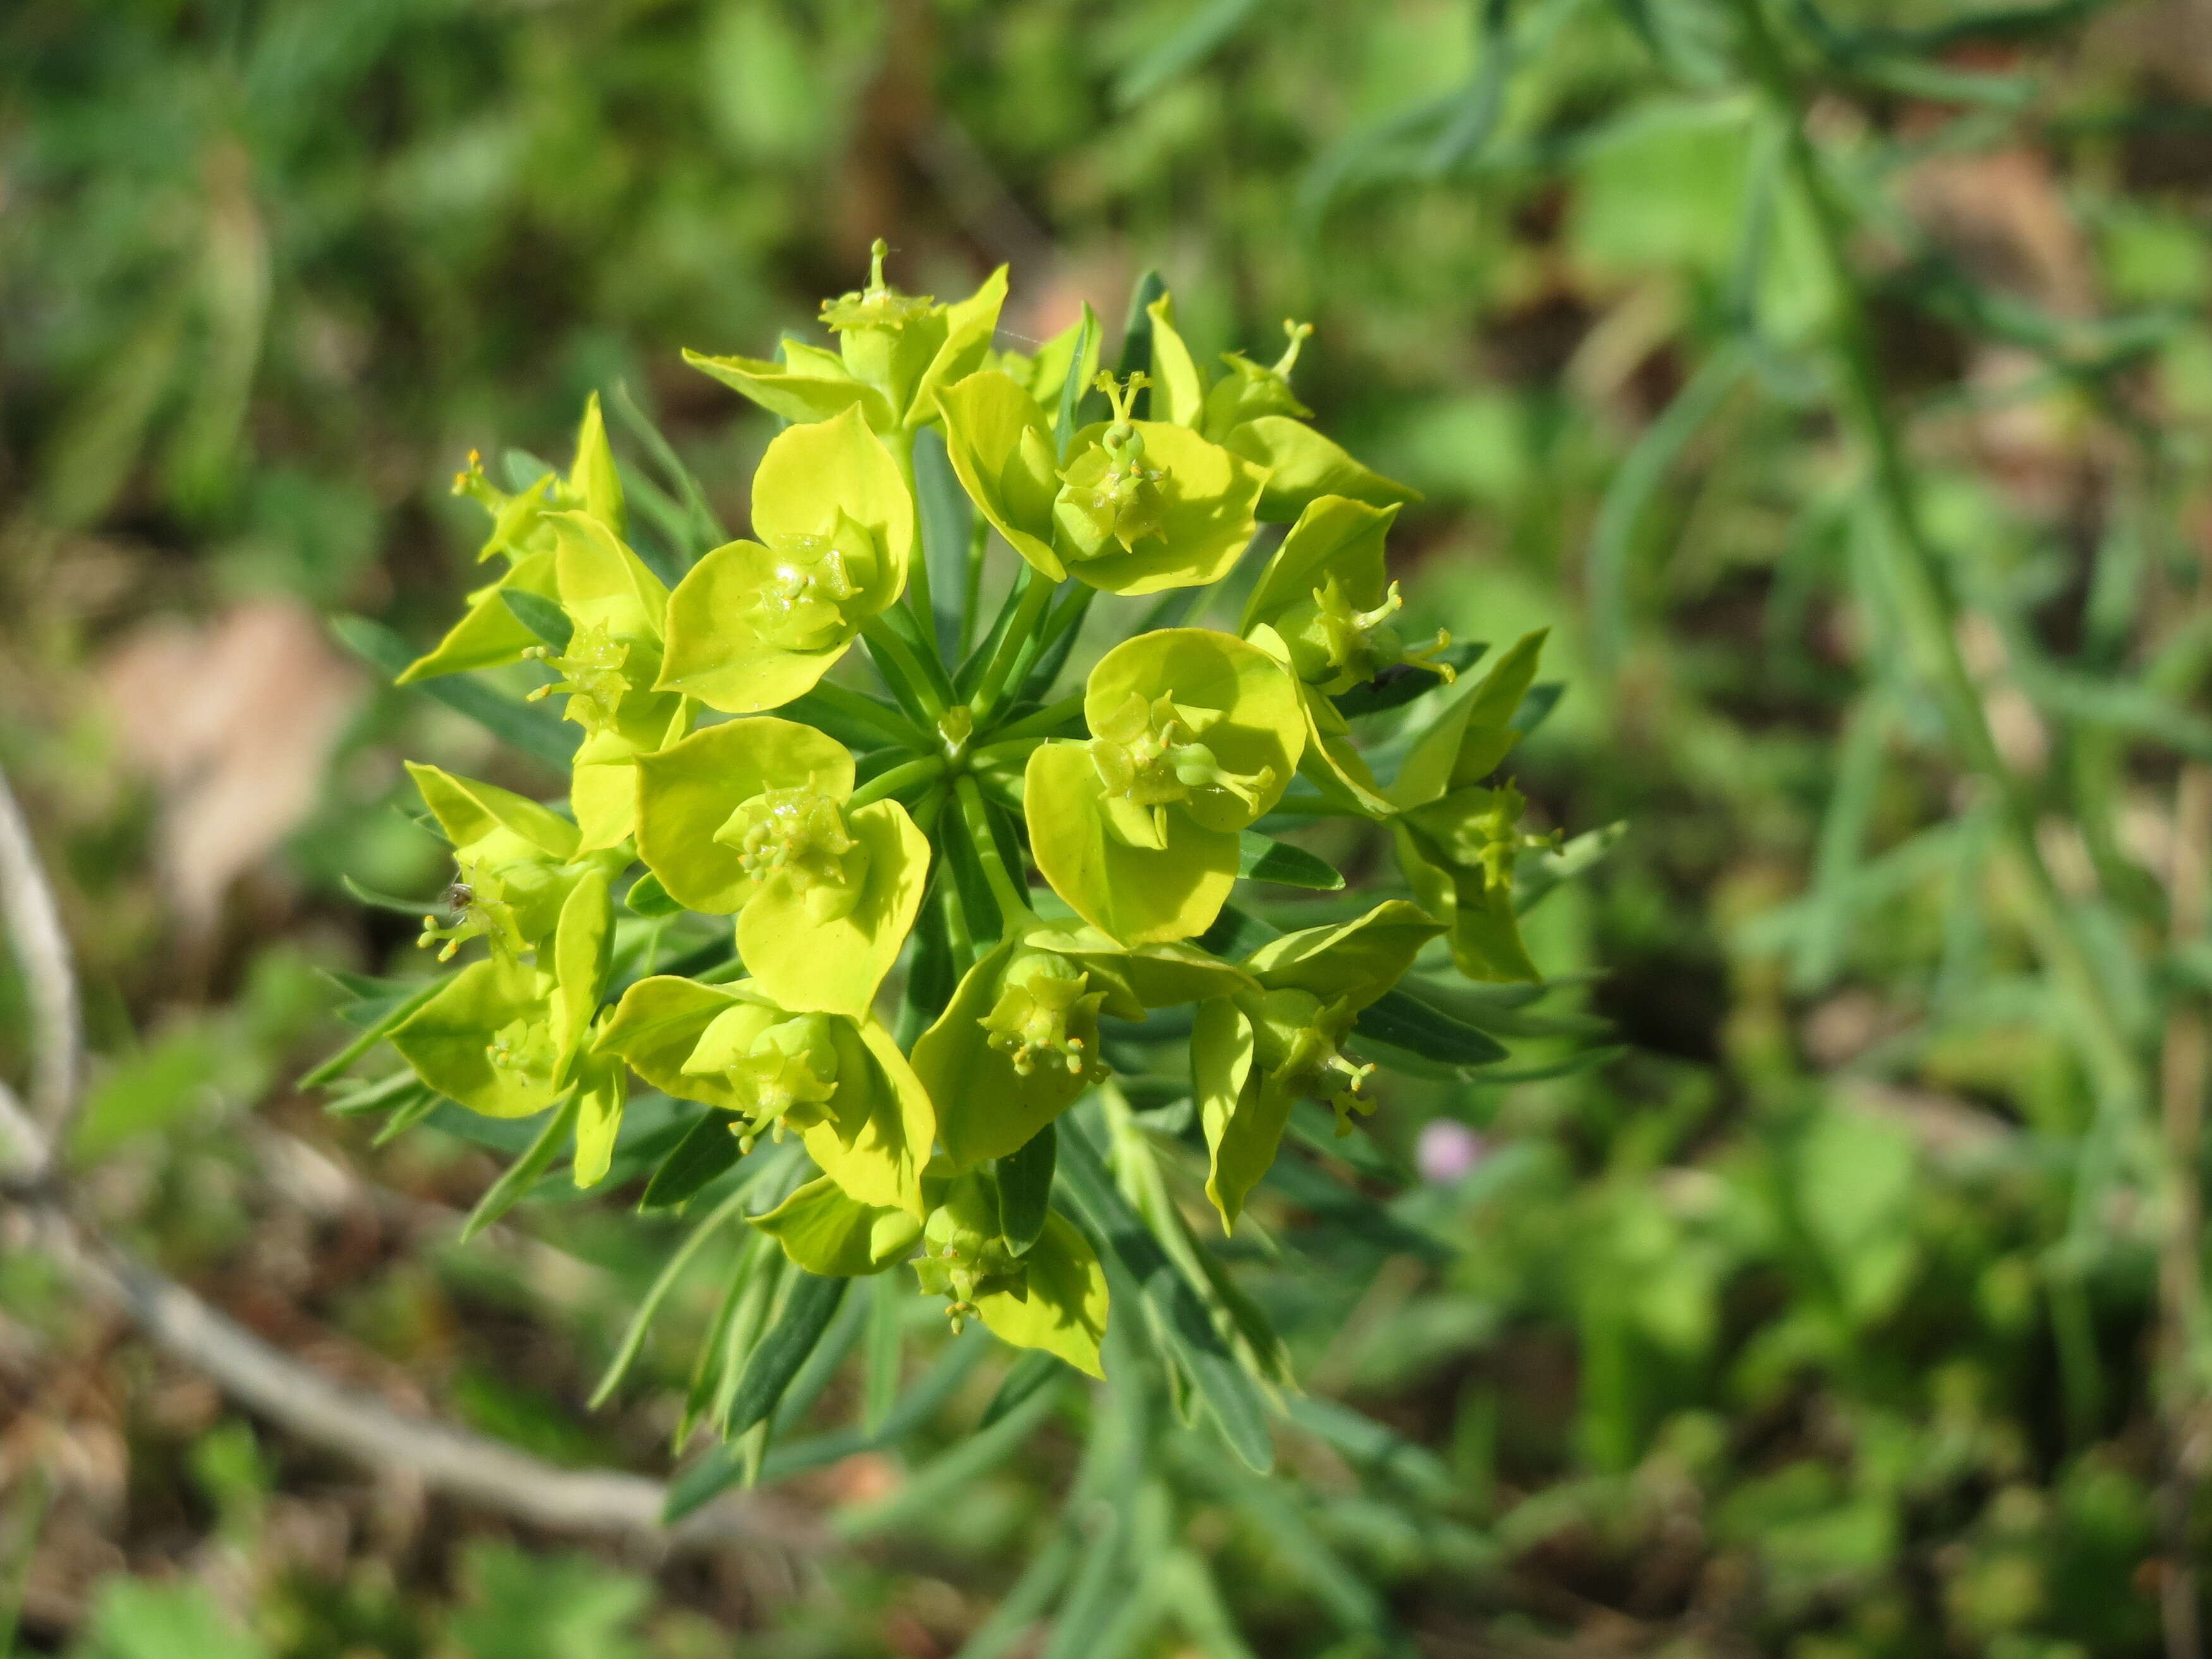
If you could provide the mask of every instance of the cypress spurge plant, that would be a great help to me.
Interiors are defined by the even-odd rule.
[[[1116,370],[1103,372],[1091,315],[1030,356],[993,347],[1005,272],[951,306],[890,287],[880,244],[866,287],[823,307],[835,350],[787,340],[776,359],[690,358],[782,421],[752,479],[749,537],[721,537],[693,482],[618,466],[595,398],[566,474],[519,461],[506,494],[474,460],[457,486],[485,505],[505,573],[401,681],[504,670],[479,692],[541,752],[574,752],[565,804],[414,767],[428,819],[453,845],[455,882],[422,937],[459,969],[429,984],[362,985],[362,1032],[324,1079],[388,1040],[408,1067],[337,1103],[468,1129],[471,1117],[540,1121],[478,1224],[544,1180],[608,1187],[642,1178],[645,1206],[702,1217],[642,1311],[607,1386],[706,1231],[749,1224],[684,1415],[736,1438],[742,1473],[762,1469],[771,1413],[834,1334],[850,1280],[909,1285],[1005,1340],[1097,1376],[1109,1322],[1137,1321],[1115,1352],[1152,1354],[1251,1462],[1266,1462],[1265,1391],[1289,1382],[1280,1345],[1202,1240],[1203,1201],[1232,1230],[1291,1132],[1348,1134],[1378,1066],[1448,1076],[1501,1056],[1480,1016],[1510,1001],[1448,983],[1534,980],[1516,928],[1516,867],[1549,846],[1520,830],[1521,796],[1489,779],[1527,725],[1540,637],[1521,641],[1468,684],[1480,647],[1407,631],[1384,543],[1407,491],[1315,431],[1290,382],[1305,327],[1272,367],[1233,353],[1209,376],[1184,343],[1155,278],[1139,289]],[[1338,872],[1277,835],[1334,817],[1395,844],[1405,883],[1277,915],[1269,885],[1340,893]],[[568,740],[499,690],[534,661]],[[1079,685],[1060,684],[1079,648],[1097,658]]]

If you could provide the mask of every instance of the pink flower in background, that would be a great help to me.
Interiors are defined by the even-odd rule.
[[[1487,1150],[1482,1136],[1455,1120],[1438,1118],[1424,1125],[1418,1136],[1415,1163],[1423,1179],[1431,1184],[1449,1184],[1466,1176],[1481,1161]]]

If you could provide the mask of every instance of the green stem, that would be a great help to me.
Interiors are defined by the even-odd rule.
[[[980,622],[980,609],[989,526],[979,513],[975,519],[967,553],[965,578],[957,644],[957,659],[964,661],[974,645],[975,630]]]
[[[1031,714],[991,734],[994,747],[1018,739],[1056,736],[1060,728],[1081,717],[1085,700],[1080,692],[1060,700]]]
[[[1024,647],[1028,644],[1055,590],[1055,585],[1032,569],[1027,573],[1028,584],[1022,594],[1011,623],[970,702],[980,724],[1003,692]]]
[[[906,603],[926,631],[933,634],[934,623],[927,546],[921,532],[920,494],[913,458],[915,434],[902,428],[886,442],[899,468],[908,497],[916,505],[916,543],[908,569]]]
[[[860,631],[879,673],[902,704],[932,725],[948,706],[933,684],[910,646],[878,616],[863,622]]]
[[[943,911],[949,944],[957,971],[963,974],[973,964],[978,954],[970,925],[957,881],[947,880],[944,884]]]
[[[1006,868],[992,830],[988,808],[978,785],[972,777],[963,775],[956,781],[956,791],[967,830],[994,901],[999,904],[1004,923],[1010,927],[1015,918],[1030,911],[1027,896]]]
[[[1049,739],[1042,734],[1002,739],[970,751],[969,760],[972,767],[987,769],[1002,767],[1019,771],[1028,755]]]
[[[899,745],[932,752],[938,746],[935,738],[924,728],[897,712],[885,707],[872,697],[825,681],[819,682],[794,703],[802,705],[811,699],[853,720],[870,726]],[[784,711],[805,718],[804,711],[787,706]]]
[[[931,781],[942,774],[946,763],[942,756],[924,756],[893,767],[858,787],[845,804],[848,811],[898,793],[915,784]]]
[[[2142,1069],[2036,838],[2034,804],[1996,746],[1979,693],[1958,647],[1956,611],[1946,585],[1942,561],[1922,518],[1913,477],[1887,410],[1864,295],[1850,254],[1850,220],[1806,131],[1801,89],[1765,17],[1761,0],[1734,0],[1750,70],[1785,131],[1785,161],[1809,206],[1819,248],[1836,297],[1834,341],[1848,421],[1867,452],[1890,533],[1885,539],[1900,605],[1916,648],[1930,672],[1954,741],[1996,798],[2004,837],[2025,877],[2029,928],[2045,966],[2082,1015],[2075,1036],[2101,1097],[2139,1112],[2147,1097]]]
[[[882,612],[881,618],[891,633],[906,645],[924,679],[949,706],[955,699],[951,677],[943,662],[933,629],[926,631],[905,606],[895,605]]]

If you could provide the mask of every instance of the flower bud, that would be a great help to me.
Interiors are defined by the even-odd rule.
[[[747,875],[761,882],[781,873],[805,905],[809,918],[819,924],[850,914],[858,903],[869,869],[869,852],[849,831],[839,801],[807,787],[769,790],[743,803],[714,834],[714,840],[737,849],[740,865]]]
[[[841,514],[836,532],[830,537],[790,536],[778,539],[772,572],[750,597],[745,619],[763,639],[790,651],[812,652],[831,649],[849,638],[863,617],[862,602],[877,568],[877,549],[866,530]]]
[[[999,997],[990,1013],[981,1020],[991,1047],[1008,1054],[1016,1073],[1025,1079],[1041,1069],[1059,1071],[1086,1083],[1101,1081],[1109,1073],[1100,1059],[1097,1012],[1104,994],[1088,991],[1089,975],[1061,956],[1048,951],[1029,951],[1018,956],[1006,969]]]
[[[746,1152],[764,1128],[779,1142],[787,1128],[802,1131],[822,1121],[822,1109],[836,1094],[848,1059],[833,1018],[816,1013],[789,1014],[775,1008],[750,1004],[729,1009],[707,1027],[682,1069],[691,1075],[721,1075],[730,1086],[745,1121],[735,1128]]]
[[[1166,808],[1188,801],[1200,791],[1217,791],[1231,796],[1256,813],[1261,798],[1277,782],[1273,768],[1263,764],[1256,772],[1239,775],[1225,769],[1198,737],[1222,718],[1218,710],[1179,706],[1167,692],[1150,700],[1133,690],[1109,715],[1096,723],[1088,748],[1099,778],[1109,799],[1123,801],[1150,817],[1153,839],[1146,844],[1164,847]],[[1131,828],[1124,816],[1117,814],[1109,821],[1118,835]]]
[[[1066,556],[1078,562],[1133,550],[1140,544],[1164,535],[1166,502],[1160,487],[1166,471],[1145,466],[1146,443],[1142,434],[1129,418],[1128,410],[1136,392],[1151,382],[1140,373],[1123,383],[1102,372],[1097,382],[1113,402],[1115,416],[1097,446],[1084,452],[1062,474],[1062,486],[1053,509]]]
[[[1340,1047],[1358,1012],[1345,1000],[1325,1002],[1310,991],[1289,988],[1237,994],[1234,1000],[1253,1026],[1255,1062],[1262,1077],[1262,1094],[1277,1100],[1305,1095],[1327,1101],[1337,1113],[1340,1133],[1348,1133],[1351,1110],[1370,1111],[1372,1104],[1358,1094],[1359,1086],[1376,1067],[1354,1062],[1343,1054]]]
[[[592,735],[614,727],[617,722],[622,698],[634,688],[624,670],[631,652],[630,643],[616,639],[607,626],[586,623],[575,629],[567,647],[557,656],[543,645],[527,649],[523,655],[543,660],[562,678],[528,693],[528,701],[538,701],[556,694],[567,694],[569,700],[563,714]]]
[[[1002,1239],[996,1190],[989,1177],[975,1171],[951,1182],[939,1206],[930,1213],[922,1230],[922,1255],[914,1264],[924,1294],[947,1296],[947,1313],[956,1334],[963,1328],[965,1319],[976,1314],[976,1297],[1019,1274],[1022,1266]]]

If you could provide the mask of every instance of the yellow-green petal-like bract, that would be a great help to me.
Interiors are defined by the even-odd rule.
[[[668,601],[666,650],[658,690],[684,692],[723,712],[742,714],[776,707],[809,690],[849,647],[863,621],[895,603],[904,587],[915,538],[915,504],[895,461],[855,407],[832,418],[789,428],[772,441],[755,474],[752,525],[759,540],[734,542],[708,552],[684,579]]]

